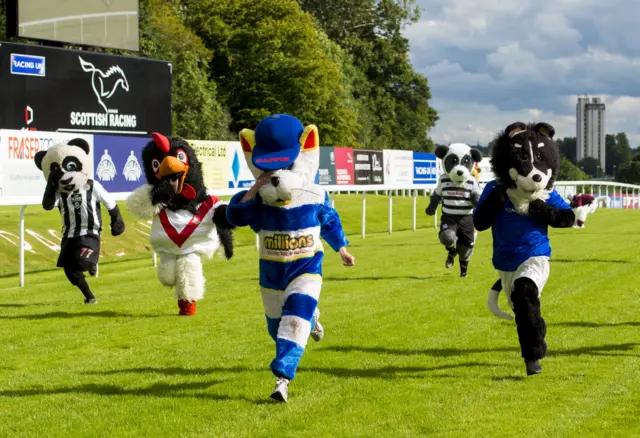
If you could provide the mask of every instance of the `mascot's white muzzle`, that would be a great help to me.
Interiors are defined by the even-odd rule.
[[[61,191],[66,192],[71,192],[82,187],[86,184],[88,177],[84,173],[80,172],[73,171],[71,172],[65,172],[62,176],[59,181],[59,186]]]
[[[261,197],[267,204],[276,205],[287,205],[293,199],[294,193],[297,190],[302,189],[303,183],[300,177],[293,172],[286,170],[280,170],[273,173],[269,182],[262,187],[259,192]]]
[[[534,168],[526,176],[520,175],[516,169],[512,168],[508,171],[511,178],[522,191],[533,193],[541,190],[545,190],[552,176],[552,172],[549,168],[546,173]]]
[[[469,179],[470,175],[470,170],[466,167],[462,165],[456,165],[449,171],[448,175],[451,180],[456,183],[461,183],[465,182]]]

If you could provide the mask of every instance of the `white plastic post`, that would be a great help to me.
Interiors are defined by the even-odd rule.
[[[417,228],[417,190],[414,190],[413,193],[413,231],[415,232]]]
[[[388,231],[391,236],[392,232],[392,225],[393,205],[393,198],[391,194],[390,193],[389,200],[389,216],[388,220],[389,222],[388,227]]]
[[[24,277],[25,275],[24,248],[25,244],[25,235],[24,237],[25,225],[24,213],[27,206],[21,206],[20,211],[19,236],[19,283],[20,287],[24,287],[25,281]]]
[[[157,254],[154,250],[152,254],[152,259],[153,267],[157,267]]]
[[[366,233],[366,191],[363,191],[362,196],[362,214],[361,231],[362,237],[364,240]]]
[[[260,247],[259,249],[259,235],[257,232],[255,235],[255,245],[257,250],[259,251]]]

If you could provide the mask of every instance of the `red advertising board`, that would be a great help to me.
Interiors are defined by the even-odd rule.
[[[354,175],[354,169],[353,148],[334,147],[335,159],[336,185],[353,185],[355,180]]]

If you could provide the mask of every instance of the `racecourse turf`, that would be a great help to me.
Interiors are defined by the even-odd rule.
[[[425,198],[419,198],[418,232],[411,231],[411,198],[394,198],[394,235],[387,234],[387,197],[367,197],[369,227],[366,239],[360,239],[360,196],[341,195],[335,198],[357,260],[355,268],[343,268],[337,255],[328,249],[325,260],[325,282],[320,304],[326,336],[319,344],[310,340],[296,379],[291,383],[289,404],[274,404],[268,397],[275,381],[268,368],[275,349],[267,333],[257,283],[257,259],[253,235],[245,229],[237,233],[236,257],[229,262],[218,257],[206,263],[207,293],[194,318],[178,317],[173,293],[158,283],[142,227],[124,210],[128,231],[119,239],[105,234],[99,278],[89,280],[100,304],[86,307],[79,292],[68,284],[62,271],[54,268],[56,254],[28,235],[34,253],[26,253],[26,288],[17,287],[17,247],[0,238],[0,384],[0,436],[156,437],[160,436],[237,437],[435,436],[450,437],[640,437],[640,211],[601,209],[588,218],[585,229],[552,230],[551,276],[542,297],[542,310],[548,324],[549,353],[543,374],[526,378],[514,323],[497,319],[485,308],[487,290],[497,277],[491,265],[491,233],[480,232],[468,279],[459,279],[457,269],[444,269],[445,252],[438,242],[432,219],[424,216]],[[55,240],[47,229],[59,229],[59,213],[28,207],[27,228]],[[0,209],[0,229],[17,234],[17,207]]]

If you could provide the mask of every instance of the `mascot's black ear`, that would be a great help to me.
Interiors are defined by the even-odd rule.
[[[67,143],[67,145],[70,145],[79,147],[85,151],[88,156],[90,152],[90,150],[89,145],[87,141],[81,138],[74,138]]]
[[[39,151],[35,154],[34,161],[35,159],[35,163],[39,170],[42,170],[42,161],[44,158],[46,154],[46,151]]]
[[[510,124],[505,130],[509,138],[513,138],[514,136],[518,134],[526,131],[526,126],[527,125],[522,122],[517,122]]]
[[[471,148],[470,151],[471,157],[473,158],[474,162],[478,163],[481,162],[483,157],[481,152],[479,150]]]
[[[550,125],[546,123],[542,122],[541,123],[537,123],[534,128],[535,131],[549,138],[550,139],[552,139],[555,134],[555,129]]]
[[[441,145],[436,148],[435,153],[436,157],[440,159],[444,159],[450,147]]]

